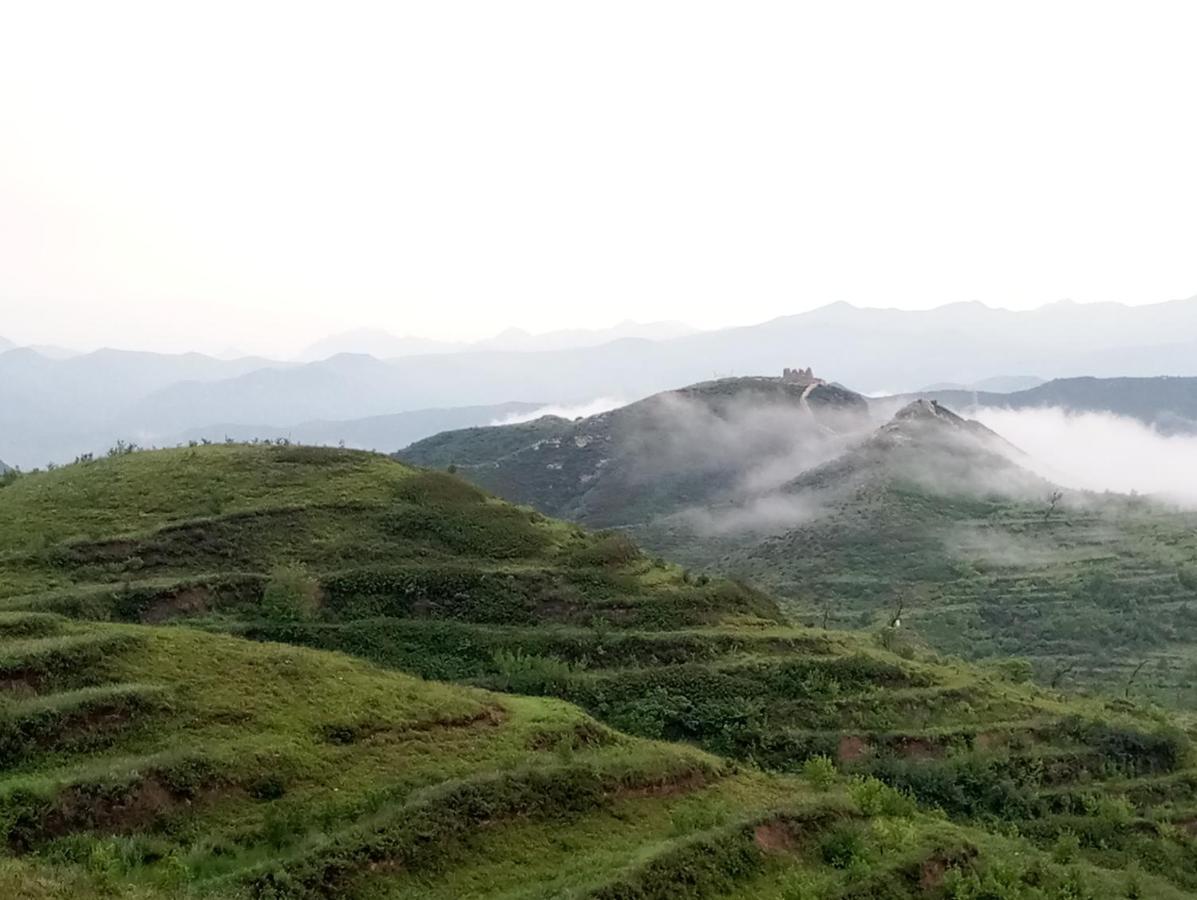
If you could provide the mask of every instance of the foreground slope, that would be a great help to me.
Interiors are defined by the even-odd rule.
[[[907,897],[923,866],[972,857],[969,834],[917,813],[895,795],[889,799],[915,843],[873,852],[867,876],[827,863],[817,842],[863,844],[872,826],[842,782],[817,791],[801,780],[745,772],[694,750],[622,737],[562,703],[426,683],[340,656],[177,629],[74,623],[41,613],[0,616],[0,895],[15,898],[157,897],[161,896],[270,897],[498,896],[555,897],[665,896],[654,884],[674,883],[679,873],[704,894],[732,894],[751,882],[817,876],[833,895],[871,879]],[[800,854],[797,835],[817,843]]]
[[[10,879],[111,878],[116,883],[288,896],[676,896],[681,883],[695,896],[976,896],[983,883],[1005,880],[1030,897],[1043,885],[1087,884],[1080,896],[1124,896],[1132,882],[1162,898],[1197,891],[1197,850],[1188,829],[1197,816],[1197,791],[1187,735],[1172,719],[1120,702],[1079,701],[1033,688],[1018,665],[985,670],[941,660],[891,629],[855,635],[784,626],[773,601],[755,591],[648,559],[620,535],[590,533],[502,503],[454,478],[362,453],[304,448],[223,446],[130,455],[23,478],[0,491],[0,579],[11,624],[5,699],[14,756]],[[150,819],[110,826],[103,787],[67,795],[79,827],[50,835],[62,817],[39,799],[96,772],[153,774],[151,760],[183,752],[185,810],[176,824],[173,773],[144,800],[117,805],[154,810]],[[469,687],[436,687],[318,653],[155,624],[167,622],[329,650]],[[544,765],[556,774],[509,780],[494,773]],[[206,818],[210,784],[231,786]],[[558,698],[547,700],[480,693],[478,688]],[[610,729],[679,745],[645,744]],[[40,671],[73,673],[62,684]]]

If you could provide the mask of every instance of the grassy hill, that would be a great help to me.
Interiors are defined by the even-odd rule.
[[[700,883],[729,886],[811,869],[844,886],[854,877],[817,862],[819,856],[777,851],[756,830],[784,842],[790,833],[865,835],[870,826],[843,783],[822,794],[800,780],[743,771],[694,750],[624,737],[560,702],[500,695],[425,682],[336,655],[173,628],[83,624],[41,614],[9,614],[0,619],[0,665],[5,683],[0,713],[0,895],[16,898],[208,895],[224,897],[431,896],[635,896],[640,882],[683,867]],[[913,813],[907,818],[922,846],[875,857],[882,870],[902,870],[968,839],[930,818]],[[692,873],[698,846],[715,851],[703,871]]]
[[[682,558],[705,553],[720,560],[717,568],[768,587],[786,599],[782,606],[798,618],[858,626],[887,620],[901,607],[904,624],[945,652],[973,658],[1025,656],[1043,683],[1100,686],[1115,692],[1145,692],[1160,702],[1192,709],[1197,697],[1192,691],[1197,651],[1197,516],[1141,498],[1059,491],[1017,465],[1017,454],[1000,454],[992,436],[979,445],[939,406],[939,416],[896,420],[867,441],[828,464],[805,472],[786,487],[786,494],[819,509],[813,520],[757,541],[696,542],[686,530],[656,536],[662,547],[676,544]]]
[[[832,384],[819,384],[811,388],[777,378],[726,378],[660,394],[619,409],[571,422],[552,417],[525,424],[450,432],[415,443],[396,456],[417,465],[445,468],[451,465],[474,482],[514,502],[529,504],[546,513],[601,527],[629,525],[702,503],[718,502],[734,494],[739,474],[798,456],[815,460],[823,458],[839,437],[865,427],[868,406],[861,396]]]
[[[785,390],[778,379],[731,379],[693,388],[704,399],[717,385],[723,406],[706,399],[673,418],[658,413],[643,432],[633,407],[573,423],[546,422],[540,435],[503,427],[448,433],[408,448],[410,458],[442,466],[459,459],[459,474],[504,496],[587,523],[617,525],[643,546],[687,565],[741,578],[774,593],[786,614],[805,622],[856,628],[884,624],[901,607],[905,624],[940,650],[974,659],[1025,655],[1042,683],[1145,693],[1160,702],[1191,709],[1197,701],[1197,515],[1137,497],[1062,492],[1022,467],[1019,452],[991,432],[925,400],[907,406],[879,430],[863,429],[861,418],[835,414],[837,399],[813,417],[792,409],[787,416],[753,398],[758,387]],[[1082,380],[1044,385],[1039,397],[1064,388],[1101,390]],[[622,421],[620,437],[595,444],[590,436],[616,434],[615,421]],[[673,439],[659,437],[670,424],[677,429]],[[1110,388],[1110,398],[1122,397],[1120,382]]]
[[[360,452],[308,448],[219,446],[133,454],[23,477],[0,491],[0,815],[9,851],[0,857],[0,892],[31,897],[199,894],[264,897],[983,897],[1183,897],[1197,891],[1197,780],[1184,723],[1121,701],[1078,700],[1030,686],[1019,664],[980,669],[938,657],[894,628],[856,634],[787,626],[767,595],[646,557],[619,534],[595,534],[498,501],[457,479]]]

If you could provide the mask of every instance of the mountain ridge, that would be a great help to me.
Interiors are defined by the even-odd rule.
[[[382,329],[358,329],[331,335],[306,347],[297,357],[298,361],[311,362],[320,361],[339,354],[367,354],[383,360],[411,356],[484,351],[515,352],[535,352],[589,347],[624,339],[664,340],[693,333],[697,330],[683,323],[671,321],[639,322],[626,320],[608,328],[580,329],[564,329],[535,334],[519,328],[509,328],[492,337],[474,341],[443,341],[410,336],[397,336]]]
[[[475,430],[462,435],[448,434],[420,441],[395,455],[399,459],[429,466],[465,465],[479,484],[517,502],[532,504],[552,514],[576,518],[606,527],[632,522],[640,510],[668,511],[695,504],[712,491],[721,491],[728,472],[749,465],[766,465],[796,453],[820,454],[824,445],[857,426],[867,414],[867,402],[857,394],[839,386],[816,381],[795,383],[772,377],[718,379],[659,394],[614,410],[572,422],[559,419],[539,420],[533,427]],[[482,443],[491,438],[503,440],[503,455],[493,458],[456,455],[459,444]],[[785,434],[778,427],[779,419],[789,424]],[[529,441],[518,447],[518,435],[525,435]]]
[[[531,398],[557,405],[581,405],[600,397],[638,398],[719,375],[776,372],[797,362],[835,373],[842,382],[869,394],[890,394],[941,381],[968,384],[1013,371],[1035,372],[1046,378],[1085,376],[1197,376],[1197,341],[1176,337],[1197,333],[1197,299],[1145,307],[1064,305],[1035,312],[1010,312],[973,305],[916,312],[834,306],[754,325],[652,341],[630,337],[595,346],[530,352],[490,349],[426,355],[363,363],[363,356],[341,355],[313,363],[285,363],[256,359],[220,361],[204,357],[133,354],[111,351],[56,361],[19,349],[0,354],[0,414],[16,447],[0,445],[7,458],[25,467],[68,459],[95,446],[80,447],[81,436],[153,440],[219,422],[247,422],[282,428],[313,420],[362,418],[419,409],[496,404]]]
[[[1012,392],[993,392],[951,389],[928,389],[911,394],[877,398],[875,402],[882,406],[905,402],[912,397],[925,397],[971,410],[985,407],[1008,409],[1058,408],[1070,413],[1108,413],[1131,418],[1167,433],[1197,433],[1197,378],[1180,376],[1132,377],[1101,378],[1087,376],[1052,380],[1028,389]]]

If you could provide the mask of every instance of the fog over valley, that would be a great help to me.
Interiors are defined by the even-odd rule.
[[[1026,465],[1045,478],[1070,488],[1151,495],[1192,507],[1197,507],[1197,434],[1163,434],[1154,427],[1128,417],[1105,413],[1068,411],[1057,407],[1017,410],[981,408],[971,414],[1027,453]]]

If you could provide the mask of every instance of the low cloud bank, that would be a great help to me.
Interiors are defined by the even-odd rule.
[[[494,426],[508,425],[531,421],[549,415],[570,419],[595,415],[627,405],[631,401],[607,397],[600,397],[582,404],[572,405],[547,405],[530,411],[514,413],[494,420],[490,424]]]
[[[824,512],[821,506],[814,498],[773,495],[757,498],[745,504],[724,506],[716,508],[695,508],[684,512],[678,517],[700,534],[707,536],[723,536],[732,534],[751,533],[769,534],[795,528],[817,519]]]
[[[1071,413],[1058,408],[1017,409],[981,408],[970,415],[1028,454],[1020,463],[1047,479],[1069,488],[1155,495],[1188,506],[1197,506],[1197,435],[1166,435],[1136,420],[1107,413]]]

